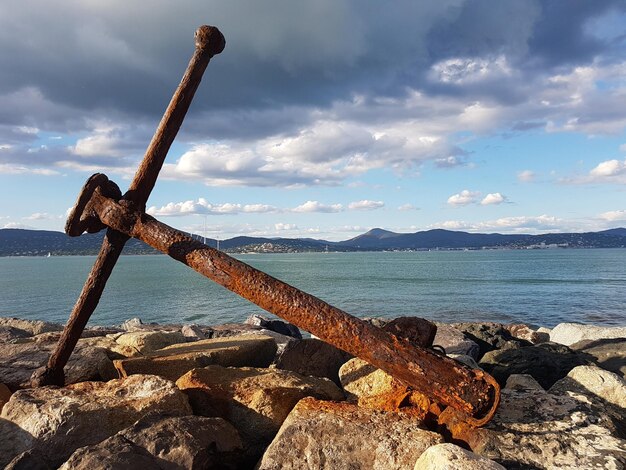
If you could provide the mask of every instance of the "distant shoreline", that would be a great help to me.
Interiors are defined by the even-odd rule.
[[[616,228],[599,232],[577,233],[549,233],[537,235],[519,234],[514,235],[493,233],[489,234],[472,233],[437,229],[412,233],[397,233],[379,229],[373,229],[352,239],[336,242],[306,238],[269,238],[240,236],[223,240],[207,239],[198,235],[191,235],[194,239],[205,242],[207,246],[232,254],[260,253],[367,252],[471,251],[498,250],[536,250],[578,248],[626,248],[626,228]],[[86,234],[79,237],[69,237],[62,232],[15,229],[0,229],[0,257],[20,256],[94,255],[99,252],[104,233]],[[135,239],[129,239],[122,254],[158,254],[156,250]]]

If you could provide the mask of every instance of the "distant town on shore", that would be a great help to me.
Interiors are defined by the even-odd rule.
[[[498,249],[552,249],[575,248],[626,248],[626,228],[617,228],[596,232],[574,233],[549,233],[536,235],[524,234],[473,233],[436,229],[411,233],[397,233],[377,228],[348,240],[336,242],[307,238],[270,238],[241,236],[219,241],[195,235],[191,235],[213,247],[229,253],[282,253],[317,252],[395,251],[470,250]],[[35,256],[94,255],[98,253],[104,233],[88,234],[73,238],[61,232],[51,231],[16,229],[0,229],[0,256]],[[157,251],[137,240],[132,239],[125,245],[124,254],[155,254]]]

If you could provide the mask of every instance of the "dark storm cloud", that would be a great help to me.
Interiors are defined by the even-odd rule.
[[[593,21],[610,11],[626,11],[626,3],[616,0],[498,0],[439,0],[435,2],[400,0],[390,4],[373,0],[295,2],[288,0],[179,1],[75,0],[6,0],[0,4],[0,145],[23,146],[10,149],[11,159],[22,153],[23,163],[32,161],[26,153],[34,139],[27,129],[70,134],[82,140],[82,147],[57,146],[40,161],[82,165],[85,160],[114,166],[141,155],[186,66],[193,49],[193,31],[201,23],[216,24],[226,36],[227,48],[209,67],[178,141],[192,143],[212,139],[238,142],[240,147],[270,136],[286,136],[295,139],[322,120],[377,126],[388,132],[397,122],[430,118],[434,125],[425,135],[443,140],[434,153],[418,157],[436,160],[438,166],[451,166],[466,159],[455,158],[454,145],[445,143],[451,116],[458,115],[474,101],[506,107],[528,103],[537,92],[537,83],[569,64],[591,64],[594,59],[623,61],[623,54],[615,54],[615,38],[604,38],[590,30]],[[620,118],[620,102],[589,117],[598,122]],[[372,130],[370,144],[360,151],[371,160],[380,152],[379,132]],[[357,161],[359,168],[380,167],[385,159],[395,165],[393,152],[386,150],[378,163]],[[508,124],[546,121],[545,116],[529,114]],[[411,148],[402,150],[402,161],[416,161]],[[423,95],[418,101],[411,95],[416,89]],[[614,107],[616,116],[601,115]]]
[[[619,3],[606,1],[587,2],[485,1],[395,2],[393,8],[376,1],[322,1],[296,4],[288,1],[178,2],[155,1],[147,9],[143,3],[65,1],[60,4],[35,0],[7,0],[0,18],[1,61],[0,74],[0,93],[6,94],[28,86],[39,88],[48,100],[80,109],[115,108],[134,116],[160,115],[191,54],[193,30],[203,21],[219,25],[227,39],[227,51],[213,60],[220,63],[210,68],[196,108],[260,108],[294,104],[322,106],[353,93],[376,94],[397,94],[403,86],[419,86],[430,65],[447,57],[504,54],[520,59],[542,57],[549,67],[567,60],[585,60],[602,49],[602,42],[582,33],[585,22]]]

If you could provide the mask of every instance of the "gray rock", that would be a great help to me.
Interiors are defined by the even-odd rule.
[[[302,335],[300,331],[296,326],[278,319],[269,319],[260,315],[255,314],[250,316],[246,319],[245,323],[262,327],[263,328],[286,336],[290,336],[296,339],[302,339]]]
[[[136,331],[137,329],[141,329],[141,327],[143,324],[142,320],[136,317],[131,319],[126,320],[120,325],[121,329],[127,332]]]
[[[515,349],[531,345],[530,341],[514,338],[504,327],[504,325],[497,323],[453,323],[451,325],[464,333],[466,337],[479,345],[480,351],[477,359],[481,358],[484,354],[490,351],[500,349]]]
[[[506,382],[505,389],[517,390],[533,391],[545,391],[541,385],[530,375],[526,374],[513,374],[508,377]]]
[[[414,470],[506,470],[506,468],[493,461],[451,443],[444,443],[435,445],[425,450],[421,455],[415,464]]]
[[[174,417],[162,419],[157,416],[149,416],[96,445],[83,447],[74,452],[59,469],[66,470],[79,470],[132,468],[133,465],[143,465],[139,468],[195,469],[208,468],[236,468],[236,451],[242,448],[240,437],[232,425],[220,418],[210,418],[195,416]]]
[[[517,349],[508,349],[492,351],[485,354],[479,363],[482,368],[493,376],[501,385],[505,384],[510,374],[528,374],[532,376],[546,389],[550,388],[556,381],[566,376],[570,370],[577,366],[588,363],[583,358],[563,345],[552,343],[543,343],[538,345]]]
[[[5,470],[52,470],[55,468],[41,452],[32,449],[23,452],[14,458],[5,468]]]
[[[0,327],[10,327],[22,330],[27,332],[31,335],[36,335],[48,332],[60,331],[63,329],[63,325],[37,320],[27,320],[15,318],[4,317],[0,317]]]
[[[259,331],[263,329],[261,326],[242,323],[228,323],[224,324],[211,326],[211,338],[218,338],[223,337],[236,336],[248,333],[252,331]]]
[[[186,396],[171,382],[155,376],[134,376],[124,379],[114,380],[106,383],[98,382],[86,382],[63,387],[45,387],[16,391],[4,406],[0,415],[0,467],[8,464],[14,457],[27,450],[33,449],[39,452],[53,464],[58,465],[65,461],[77,448],[95,444],[119,432],[150,412],[176,416],[191,414],[191,409]]]
[[[550,340],[568,346],[583,340],[594,340],[620,338],[626,338],[626,327],[604,327],[573,323],[560,323],[550,332]]]
[[[462,437],[474,452],[495,461],[509,469],[553,469],[562,468],[573,469],[610,468],[622,468],[626,460],[626,441],[613,436],[610,422],[587,405],[570,397],[558,396],[539,390],[503,389],[501,396],[502,401],[492,421],[482,428],[466,428]]]
[[[552,393],[561,393],[564,391],[572,391],[593,396],[603,401],[617,406],[626,409],[626,381],[618,375],[595,366],[579,366],[572,369],[565,378],[561,379],[552,386],[549,391]]]
[[[618,375],[595,366],[578,366],[570,371],[568,376],[555,383],[549,390],[552,394],[571,397],[587,404],[599,415],[603,415],[612,422],[612,428],[617,437],[626,438],[626,381]]]
[[[418,457],[429,447],[443,442],[443,438],[438,434],[425,430],[421,422],[413,417],[399,413],[377,411],[360,408],[354,404],[325,402],[306,397],[298,403],[284,422],[275,438],[266,451],[258,466],[258,470],[281,469],[320,469],[324,468],[337,470],[362,468],[390,470],[412,468]]]
[[[0,343],[6,343],[13,342],[20,339],[31,337],[31,333],[25,330],[17,328],[10,326],[0,326]]]
[[[447,355],[453,354],[470,356],[477,360],[480,354],[480,348],[477,343],[469,339],[459,330],[449,325],[439,323],[437,326],[437,331],[433,343],[434,345],[441,346],[445,351]]]
[[[340,385],[339,375],[338,374],[340,367],[353,356],[323,341],[316,339],[304,339],[297,341],[293,341],[289,343],[275,361],[275,366],[280,369],[293,371],[306,376],[325,377]]]
[[[575,343],[569,347],[579,353],[585,358],[592,361],[604,369],[608,370],[626,378],[626,338],[617,338],[613,339],[585,340]]]
[[[193,324],[195,325],[185,325],[181,328],[181,332],[184,337],[186,341],[194,341],[206,339],[211,339],[211,334],[210,330],[208,331],[203,330],[200,326]]]

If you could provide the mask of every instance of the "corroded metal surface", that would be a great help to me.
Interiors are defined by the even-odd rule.
[[[452,407],[463,414],[466,421],[476,426],[484,424],[493,416],[499,400],[499,387],[493,378],[481,370],[470,368],[454,360],[409,342],[357,318],[317,298],[202,243],[138,210],[133,210],[123,201],[119,202],[105,196],[100,189],[86,185],[86,191],[93,191],[89,198],[81,196],[79,200],[89,199],[89,203],[84,204],[86,218],[96,214],[102,223],[118,232],[138,239],[188,266],[212,280],[274,314],[313,334],[323,340],[368,362],[404,382],[432,400]]]
[[[222,52],[225,46],[225,41],[221,32],[215,27],[203,25],[195,31],[195,50],[183,77],[174,94],[152,139],[133,180],[123,200],[143,210],[155,183],[168,151],[179,130],[211,57]],[[108,229],[105,235],[101,249],[67,323],[60,339],[45,368],[36,370],[31,379],[32,386],[53,385],[64,385],[63,370],[91,315],[97,306],[108,279],[128,239],[127,235]],[[69,224],[81,233],[81,223],[87,231],[94,232],[102,228],[95,219],[86,217],[82,221],[76,220]],[[82,201],[85,205],[89,201]]]

